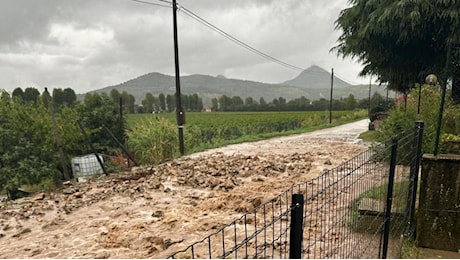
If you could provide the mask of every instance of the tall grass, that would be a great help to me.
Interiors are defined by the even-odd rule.
[[[185,148],[187,153],[194,152],[233,143],[253,141],[271,137],[305,132],[337,125],[365,118],[368,114],[363,110],[358,111],[347,111],[333,112],[332,124],[329,124],[329,112],[249,112],[187,113],[184,131]],[[129,146],[136,154],[141,163],[156,164],[178,156],[178,143],[176,119],[174,113],[166,113],[162,114],[143,114],[127,115],[128,130],[127,134]]]

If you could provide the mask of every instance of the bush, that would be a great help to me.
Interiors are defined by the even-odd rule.
[[[5,98],[0,101],[0,112],[1,116],[0,123],[0,191],[5,190],[11,195],[19,188],[25,185],[38,185],[59,179],[61,173],[58,171],[59,159],[58,155],[55,151],[53,135],[50,118],[48,111],[42,104],[23,104],[23,102],[17,99],[11,100]]]
[[[131,150],[135,151],[137,160],[141,164],[157,164],[174,158],[179,151],[178,146],[178,142],[177,127],[172,122],[160,117],[156,117],[155,119],[149,118],[142,122],[137,124],[131,129],[127,131],[128,143]]]
[[[425,125],[422,150],[422,153],[431,153],[434,148],[434,142],[440,105],[441,91],[438,87],[425,85],[422,86],[420,104],[420,114],[417,113],[418,108],[419,92],[418,88],[414,89],[408,94],[407,101],[406,111],[404,111],[404,104],[394,107],[389,111],[389,115],[384,121],[384,123],[378,134],[378,140],[381,142],[387,141],[393,137],[400,135],[405,131],[409,130],[414,128],[414,124],[418,120],[424,121]],[[442,125],[442,132],[447,133],[456,134],[460,133],[460,120],[458,116],[460,113],[460,108],[457,106],[446,106],[444,111]],[[445,104],[449,104],[449,101],[447,100]],[[446,99],[450,98],[446,94]]]

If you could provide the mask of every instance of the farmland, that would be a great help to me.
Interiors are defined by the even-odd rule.
[[[187,149],[187,153],[224,145],[249,141],[253,141],[276,136],[280,136],[311,131],[362,119],[367,116],[367,111],[363,110],[355,111],[338,111],[332,113],[332,124],[329,124],[329,111],[289,112],[215,112],[207,113],[191,112],[186,114],[186,123],[184,127],[184,133],[194,139],[193,144]],[[162,113],[160,114],[133,114],[127,116],[127,124],[129,128],[135,129],[149,121],[154,120],[164,119],[172,124],[176,124],[175,113]]]

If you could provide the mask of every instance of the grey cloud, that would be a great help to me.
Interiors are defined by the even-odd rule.
[[[172,9],[147,5],[125,0],[0,0],[0,75],[14,75],[14,77],[0,79],[0,87],[14,88],[17,84],[61,85],[78,87],[79,92],[122,82],[149,72],[155,71],[173,75]],[[336,64],[343,64],[328,50],[333,46],[338,35],[332,28],[339,11],[345,7],[346,0],[325,1],[321,0],[251,0],[178,0],[179,3],[240,40],[272,56],[301,67],[307,67],[315,63],[328,69]],[[270,82],[281,82],[295,76],[300,72],[290,70],[256,55],[229,41],[179,11],[179,47],[181,71],[185,74],[197,73],[214,75],[221,74],[230,77]],[[86,47],[76,44],[66,47],[55,37],[50,37],[51,27],[68,25],[75,31],[92,30],[96,33],[110,32],[113,37]],[[10,57],[5,64],[5,57]]]

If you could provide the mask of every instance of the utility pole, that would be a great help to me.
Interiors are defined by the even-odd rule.
[[[332,67],[331,78],[331,87],[330,96],[329,113],[329,124],[333,123],[332,122],[332,111],[333,95],[333,85],[334,71]]]
[[[63,172],[63,176],[65,180],[70,180],[70,175],[67,168],[66,159],[66,155],[63,146],[60,134],[58,130],[57,124],[55,119],[54,102],[51,97],[47,89],[46,87],[44,95],[47,102],[53,128],[54,137],[56,145],[59,151],[59,156],[61,165]]]
[[[371,88],[372,80],[372,76],[370,76],[369,88],[368,99],[368,115],[370,118],[371,102]]]
[[[184,155],[185,151],[184,147],[183,126],[185,122],[185,115],[182,106],[181,102],[180,81],[179,61],[178,46],[177,22],[177,7],[176,0],[172,0],[173,10],[173,21],[174,43],[175,67],[176,92],[175,97],[176,95],[176,117],[178,126],[179,144],[179,148],[181,155]]]

